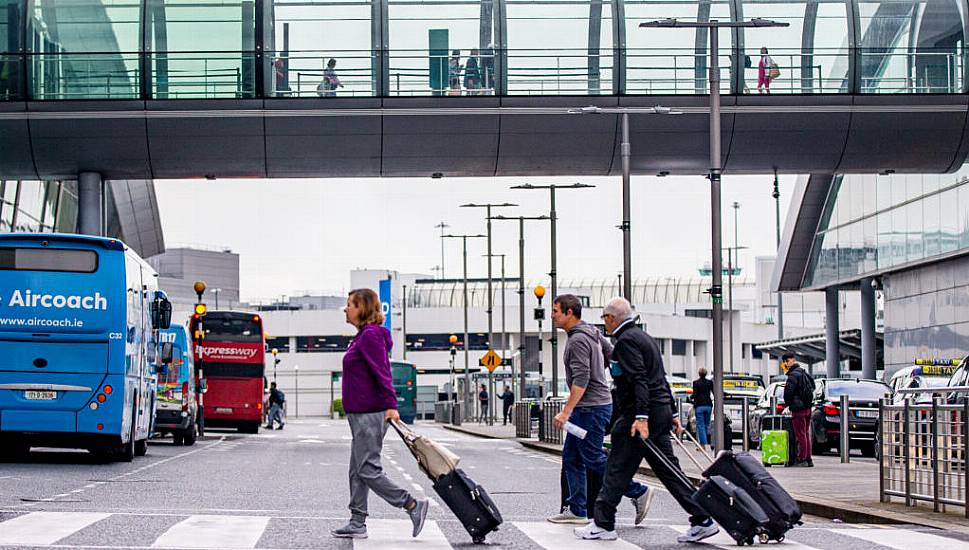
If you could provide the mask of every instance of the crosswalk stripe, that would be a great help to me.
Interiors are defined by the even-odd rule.
[[[534,542],[546,550],[561,550],[567,548],[574,548],[579,546],[604,545],[611,549],[639,550],[638,546],[622,539],[611,541],[587,541],[578,539],[574,533],[574,529],[582,526],[566,524],[555,524],[548,522],[513,522],[514,526],[520,530]]]
[[[904,529],[828,529],[833,533],[863,540],[892,548],[904,550],[915,548],[922,550],[964,550],[967,546],[967,542],[939,536],[923,532]]]
[[[270,518],[266,516],[195,515],[193,515],[171,527],[157,539],[152,546],[156,548],[254,548],[262,535]]]
[[[451,550],[452,547],[436,522],[428,520],[419,536],[415,538],[410,536],[413,526],[409,520],[397,520],[368,518],[367,523],[368,539],[353,539],[354,550],[389,550],[403,548],[419,548],[423,550]]]
[[[53,512],[33,512],[3,522],[0,531],[0,545],[49,545],[101,520],[112,515],[105,513]]]
[[[703,540],[700,544],[709,544],[723,549],[736,550],[737,546],[733,538],[728,535],[721,526],[720,532],[712,537]],[[786,550],[817,550],[813,547],[788,540],[786,540],[781,543],[770,542],[770,548],[782,548]],[[683,534],[689,530],[690,526],[684,525],[671,525],[670,527],[678,533]]]

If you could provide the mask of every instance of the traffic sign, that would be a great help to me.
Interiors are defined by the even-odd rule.
[[[496,368],[502,364],[502,359],[494,350],[490,349],[479,359],[479,363],[484,367],[488,368],[489,372],[493,372]]]

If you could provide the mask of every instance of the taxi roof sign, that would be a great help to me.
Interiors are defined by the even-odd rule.
[[[915,359],[915,365],[922,366],[958,366],[962,363],[961,359]]]

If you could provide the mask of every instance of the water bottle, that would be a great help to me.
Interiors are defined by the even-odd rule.
[[[570,422],[566,422],[564,425],[564,430],[568,433],[580,439],[585,439],[588,431]]]

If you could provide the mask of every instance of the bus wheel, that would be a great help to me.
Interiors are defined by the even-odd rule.
[[[146,456],[148,449],[148,442],[147,437],[146,439],[135,441],[135,456]]]
[[[173,432],[173,442],[175,446],[181,446],[185,444],[185,435],[180,432]]]
[[[195,444],[196,440],[196,436],[194,424],[184,433],[183,440],[183,444],[186,446],[191,446]]]
[[[260,426],[260,421],[255,421],[257,422],[252,422],[242,426],[238,429],[242,433],[253,434],[257,434]]]

